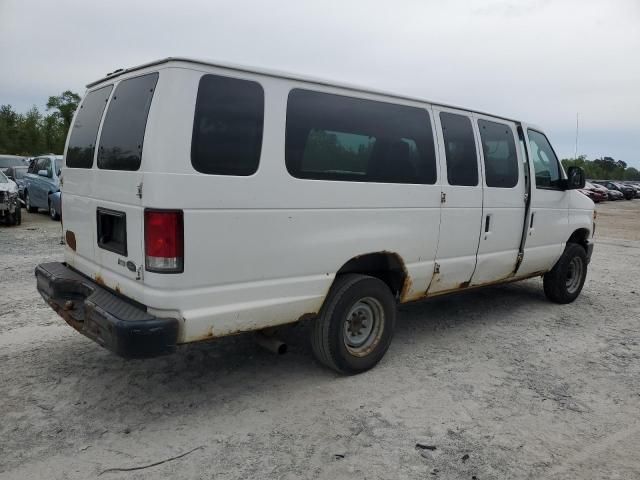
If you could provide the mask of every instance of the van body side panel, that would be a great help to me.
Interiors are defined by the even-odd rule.
[[[185,267],[178,283],[176,276],[144,272],[144,304],[152,307],[154,313],[177,311],[184,322],[178,342],[194,341],[296,321],[305,315],[318,312],[338,270],[352,258],[368,253],[388,252],[400,255],[409,276],[403,302],[424,296],[432,276],[440,221],[440,186],[296,179],[285,169],[285,133],[287,98],[291,89],[298,88],[344,94],[341,90],[255,75],[202,67],[201,71],[171,67],[162,74],[172,78],[160,107],[166,114],[158,117],[158,141],[145,145],[145,155],[154,161],[145,172],[143,203],[146,207],[180,209],[184,211]],[[264,91],[265,113],[261,160],[257,172],[249,176],[211,175],[196,172],[190,163],[191,135],[198,83],[207,72],[259,82]],[[366,94],[362,98],[382,99]]]

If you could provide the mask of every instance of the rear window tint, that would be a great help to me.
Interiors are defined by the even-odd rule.
[[[432,184],[436,181],[435,152],[429,115],[426,110],[419,108],[305,90],[295,89],[289,93],[286,126],[286,166],[291,175],[298,178],[366,182]]]
[[[98,167],[102,169],[119,170],[138,170],[140,166],[144,137],[149,109],[158,78],[158,72],[139,77],[123,80],[116,88],[107,110],[101,134],[98,152]]]
[[[471,186],[478,186],[478,172],[476,146],[471,121],[467,116],[456,114],[441,112],[440,115],[445,151],[447,168],[448,185]]]
[[[91,168],[93,164],[93,158],[99,125],[108,99],[113,87],[109,85],[88,93],[83,101],[74,123],[72,129],[66,156],[66,163],[67,167],[76,168]]]
[[[204,75],[200,80],[195,110],[191,150],[191,159],[194,169],[201,173],[210,174],[245,176],[251,175],[257,171],[261,151],[263,132],[264,104],[264,91],[258,82],[213,75]]]
[[[489,187],[510,188],[515,187],[518,182],[519,175],[517,154],[513,132],[509,125],[485,120],[478,120],[484,155],[485,174],[486,184]]]

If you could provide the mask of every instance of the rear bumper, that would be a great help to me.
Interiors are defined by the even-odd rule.
[[[104,347],[125,358],[147,358],[171,353],[175,351],[179,327],[178,320],[171,318],[158,318],[147,313],[146,307],[117,295],[62,263],[55,262],[38,265],[35,270],[38,291],[49,305],[70,325],[81,333]]]

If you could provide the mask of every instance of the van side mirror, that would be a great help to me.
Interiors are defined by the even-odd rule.
[[[580,189],[584,189],[586,181],[584,170],[580,167],[572,166],[568,168],[567,190]]]

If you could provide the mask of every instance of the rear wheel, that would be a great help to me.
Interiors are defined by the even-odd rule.
[[[315,321],[311,330],[312,347],[317,360],[340,373],[349,374],[361,373],[375,366],[385,354],[390,344],[395,326],[396,306],[393,294],[385,283],[374,277],[356,274],[348,274],[337,278],[326,299],[319,316]]]
[[[30,197],[30,195],[28,191],[26,191],[25,194],[25,200],[26,208],[29,213],[33,213],[37,212],[37,207],[33,207],[31,204]]]
[[[585,249],[580,244],[569,243],[566,248],[561,257],[551,271],[545,274],[543,279],[544,291],[548,299],[556,303],[564,304],[573,302],[580,294],[586,278],[587,272],[587,258]]]

